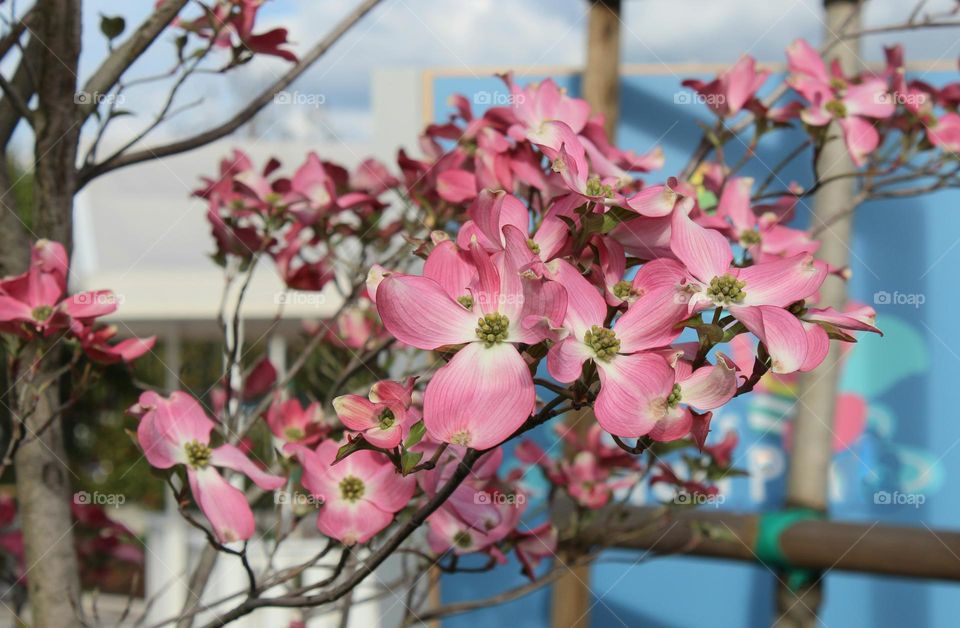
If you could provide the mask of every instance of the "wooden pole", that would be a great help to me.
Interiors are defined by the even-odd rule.
[[[589,14],[586,64],[582,85],[584,98],[589,102],[594,112],[604,113],[605,118],[605,127],[609,140],[614,141],[619,114],[619,99],[621,0],[600,0],[592,3]]]
[[[590,566],[585,564],[569,567],[569,572],[561,577],[553,584],[551,602],[551,624],[553,628],[588,628],[591,604],[590,577]],[[566,417],[566,425],[580,436],[584,436],[589,428],[596,421],[591,407],[569,413]],[[575,557],[575,553],[562,549],[558,551],[556,560],[562,564],[569,565]],[[573,448],[567,445],[566,450],[570,455]]]
[[[608,138],[613,142],[619,115],[619,96],[621,0],[591,0],[588,23],[586,64],[582,80],[583,96],[595,112],[603,113],[605,118],[605,128]],[[551,604],[551,620],[553,628],[587,628],[590,624],[590,581],[589,564],[570,568],[569,573],[558,579],[553,586]],[[595,419],[590,408],[568,414],[566,423],[579,434],[583,435]],[[567,562],[570,556],[560,551],[557,560]]]
[[[817,570],[837,570],[890,576],[960,581],[960,532],[867,523],[847,523],[824,520],[803,520],[785,528],[778,538],[782,555],[792,567]],[[762,514],[743,514],[724,511],[709,511],[705,508],[668,510],[654,507],[628,507],[607,510],[576,536],[577,547],[582,548],[603,545],[619,548],[649,551],[659,554],[681,554],[751,562],[758,562],[756,540]]]
[[[833,426],[841,359],[839,343],[831,343],[831,350],[819,369],[800,378],[798,393],[797,414],[794,420],[794,443],[789,462],[786,505],[826,512],[828,507],[828,484],[832,456]],[[820,258],[837,267],[848,266],[852,218],[850,212],[841,217],[836,215],[850,207],[854,197],[854,178],[837,178],[821,187],[815,194],[812,225],[831,224],[821,234]],[[780,584],[777,595],[778,616],[774,623],[777,628],[812,628],[817,625],[816,611],[820,604],[821,592],[819,585],[803,586],[794,591]],[[822,149],[816,164],[817,175],[820,180],[851,172],[854,166],[847,152],[840,127],[835,121],[827,129],[831,138]],[[860,3],[856,0],[825,0],[825,38],[828,44],[846,30],[858,30],[860,25]],[[858,38],[843,41],[831,49],[847,75],[855,73],[860,67]],[[846,300],[846,283],[835,276],[829,276],[821,291],[821,305],[842,308]]]

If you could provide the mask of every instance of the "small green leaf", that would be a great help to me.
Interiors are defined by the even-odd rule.
[[[410,449],[420,442],[425,434],[426,430],[423,420],[420,420],[411,427],[408,435],[403,444],[406,449]]]
[[[401,457],[401,468],[403,475],[409,474],[418,464],[423,456],[423,452],[404,451]]]
[[[351,454],[363,450],[371,450],[376,449],[364,440],[362,436],[360,436],[355,439],[340,447],[333,463],[334,464],[338,463]]]
[[[121,16],[109,16],[101,14],[100,27],[101,32],[110,40],[116,39],[118,37],[125,31],[125,19]]]

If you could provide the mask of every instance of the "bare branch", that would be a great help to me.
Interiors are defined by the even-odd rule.
[[[144,21],[130,37],[110,54],[85,84],[83,91],[88,94],[106,94],[111,90],[126,70],[141,56],[187,4],[188,0],[167,0]],[[82,121],[97,108],[97,98],[90,98],[78,106]]]
[[[382,1],[380,0],[364,0],[355,10],[348,15],[325,37],[319,42],[285,74],[263,91],[229,120],[213,128],[192,137],[168,144],[113,157],[96,165],[82,168],[79,177],[81,187],[94,178],[112,170],[154,159],[185,152],[201,147],[228,135],[242,126],[274,99],[275,95],[285,89],[298,78],[321,57],[355,24]]]

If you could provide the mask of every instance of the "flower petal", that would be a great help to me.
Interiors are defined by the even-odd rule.
[[[676,324],[687,318],[689,294],[670,286],[640,297],[614,324],[614,330],[621,343],[620,350],[625,354],[665,346],[678,337],[682,330],[674,328]]]
[[[570,329],[577,338],[582,339],[584,334],[592,325],[603,325],[607,309],[605,301],[597,288],[581,275],[579,271],[568,262],[564,260],[556,260],[557,269],[556,276],[556,281],[566,289],[568,295],[566,313],[564,319],[564,325]]]
[[[601,386],[594,408],[599,423],[607,432],[622,437],[637,437],[649,433],[663,416],[660,402],[664,403],[674,383],[674,371],[661,356],[650,353],[638,353],[630,355],[618,355],[608,362],[598,362]]]
[[[252,536],[255,530],[255,523],[252,511],[243,492],[229,483],[212,466],[198,470],[188,467],[188,478],[194,498],[204,515],[212,525],[215,536],[222,543],[246,540]]]
[[[322,506],[317,518],[317,526],[320,531],[327,536],[336,539],[349,546],[359,543],[365,543],[389,525],[393,519],[393,515],[385,512],[366,499],[361,499],[353,503],[343,500],[337,499],[328,501]]]
[[[284,485],[287,480],[283,477],[267,473],[255,464],[238,448],[229,444],[224,444],[212,450],[210,461],[215,466],[228,468],[242,473],[252,480],[259,487],[266,490],[274,490]]]
[[[582,341],[570,336],[551,347],[548,353],[547,367],[551,376],[558,381],[564,383],[571,383],[580,377],[584,362],[592,357],[592,352]]]
[[[524,360],[511,344],[501,343],[488,347],[479,342],[469,344],[459,351],[449,363],[436,372],[425,392],[423,408],[425,425],[432,437],[443,442],[465,445],[478,449],[484,449],[500,443],[516,430],[532,413],[535,403],[535,391],[531,375]]]
[[[787,374],[800,370],[806,360],[807,348],[807,333],[800,320],[786,310],[772,306],[730,306],[730,312],[764,343],[771,359],[771,370],[775,373]]]
[[[715,366],[705,366],[696,370],[687,378],[679,382],[681,389],[681,402],[703,410],[710,410],[722,406],[730,400],[736,392],[737,382],[736,371],[728,366],[725,360],[720,358]]]
[[[745,283],[743,305],[769,305],[785,307],[794,302],[807,298],[819,289],[827,275],[827,269],[824,264],[816,262],[811,255],[801,254],[793,257],[760,263],[739,270],[738,279]]]
[[[670,245],[673,252],[688,269],[693,276],[708,284],[712,278],[726,274],[733,259],[732,251],[726,238],[718,231],[706,228],[694,222],[685,211],[679,208],[673,215],[671,225],[671,236]]]
[[[379,404],[375,404],[362,396],[351,394],[335,397],[332,403],[335,411],[341,422],[348,428],[355,431],[363,431],[375,427],[378,423],[377,419],[380,413],[386,406]]]
[[[377,308],[387,330],[403,343],[422,349],[434,349],[441,346],[461,344],[475,339],[476,316],[449,296],[437,282],[428,278],[409,275],[392,274],[384,278],[377,290]]]

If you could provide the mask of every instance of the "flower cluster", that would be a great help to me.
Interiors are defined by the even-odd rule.
[[[289,62],[297,62],[298,58],[294,53],[283,47],[288,44],[288,32],[286,28],[275,28],[265,32],[253,33],[258,11],[266,0],[214,0],[210,6],[203,3],[204,14],[192,20],[175,19],[173,24],[187,33],[209,41],[214,47],[232,50],[234,64],[246,61],[255,54],[279,57]],[[157,6],[161,4],[163,0],[157,0]]]
[[[25,343],[61,335],[77,343],[89,359],[104,364],[132,361],[149,351],[155,343],[155,337],[143,339],[130,338],[112,344],[118,330],[113,325],[99,325],[97,319],[116,312],[117,300],[111,291],[104,290],[67,295],[67,283],[69,264],[65,249],[60,243],[40,239],[33,245],[29,269],[21,275],[0,279],[0,332],[12,336]]]
[[[232,157],[221,162],[219,177],[205,180],[205,185],[195,193],[208,202],[207,216],[217,247],[215,259],[222,264],[229,256],[248,261],[260,254],[270,255],[285,284],[293,290],[320,291],[334,276],[336,260],[334,249],[351,239],[367,244],[390,237],[402,228],[402,223],[381,220],[385,204],[379,197],[397,184],[397,180],[388,174],[383,166],[374,160],[365,161],[352,173],[311,153],[290,178],[276,175],[281,163],[273,159],[259,172],[248,156],[238,149]]]
[[[775,193],[710,151],[680,177],[650,175],[665,164],[659,149],[640,156],[608,142],[602,117],[549,80],[521,87],[507,75],[508,104],[474,112],[466,97],[453,97],[450,120],[425,128],[419,158],[400,150],[397,177],[370,159],[351,172],[311,154],[291,177],[278,175],[278,161],[258,169],[238,151],[197,194],[206,199],[219,261],[247,268],[265,254],[291,289],[320,290],[333,279],[338,250],[350,249],[369,271],[364,285],[356,285],[331,324],[305,321],[304,330],[334,358],[330,390],[281,391],[275,376],[261,387],[251,371],[237,397],[257,404],[277,451],[276,473],[264,471],[233,444],[244,441],[215,427],[196,401],[179,392],[166,399],[147,392],[132,412],[141,418],[138,437],[153,467],[185,471],[185,480],[221,543],[251,538],[254,517],[242,492],[222,478],[215,466],[238,471],[264,489],[299,485],[319,504],[316,524],[320,532],[347,545],[364,543],[425,507],[429,550],[438,555],[486,554],[493,564],[515,551],[528,575],[563,542],[550,524],[527,526],[524,473],[537,466],[554,489],[561,488],[580,510],[600,509],[643,479],[689,494],[714,494],[710,479],[732,472],[736,433],[707,442],[713,411],[752,389],[767,372],[786,378],[815,368],[825,359],[831,339],[852,343],[856,332],[877,332],[871,308],[840,312],[817,304],[822,283],[846,279],[850,272],[815,259],[818,243],[809,231],[790,226],[805,191],[794,185]],[[724,124],[735,116],[749,117],[758,134],[802,123],[815,147],[823,146],[826,126],[836,119],[855,163],[864,164],[889,130],[883,124],[922,125],[932,145],[951,142],[950,113],[937,122],[928,109],[888,103],[888,97],[916,90],[948,108],[952,94],[905,82],[894,50],[885,74],[844,77],[801,41],[790,48],[789,86],[803,99],[779,106],[757,95],[770,76],[747,57],[710,82],[690,81]],[[567,411],[591,409],[597,420],[582,436],[559,428],[565,454],[551,456],[532,441],[520,442],[515,453],[525,467],[501,473],[502,444]],[[666,452],[696,446],[698,453],[683,456],[686,472],[658,458],[646,462],[635,456],[640,451]],[[350,365],[374,374],[357,386]],[[387,203],[388,195],[409,201],[399,212]],[[451,489],[468,456],[477,461]],[[412,256],[397,243],[412,244]]]
[[[508,76],[505,80],[514,97],[512,107],[492,108],[476,119],[463,100],[450,124],[428,128],[424,144],[437,147],[441,138],[456,139],[456,145],[433,159],[431,175],[419,180],[413,197],[467,205],[467,219],[454,234],[436,231],[421,275],[375,270],[367,284],[387,331],[406,345],[439,352],[447,361],[433,375],[424,391],[423,420],[432,439],[485,450],[508,439],[531,417],[537,404],[533,377],[545,352],[547,370],[555,381],[569,385],[577,402],[592,403],[600,426],[615,436],[670,441],[692,435],[702,446],[713,410],[729,401],[738,391],[737,365],[715,349],[745,332],[760,340],[762,368],[783,374],[814,369],[826,356],[829,324],[809,306],[831,268],[811,257],[817,246],[807,233],[779,225],[793,208],[784,202],[778,214],[750,203],[751,179],[728,176],[718,167],[711,182],[721,197],[717,207],[701,207],[696,186],[674,179],[646,185],[628,173],[646,170],[655,159],[630,156],[602,141],[600,117],[590,118],[586,103],[565,94],[550,81],[520,90]],[[738,107],[750,104],[759,79],[752,77],[748,94],[739,94]],[[687,327],[696,331],[693,344],[680,338]],[[729,79],[725,89],[737,91],[740,79]],[[426,189],[432,176],[437,189]]]

